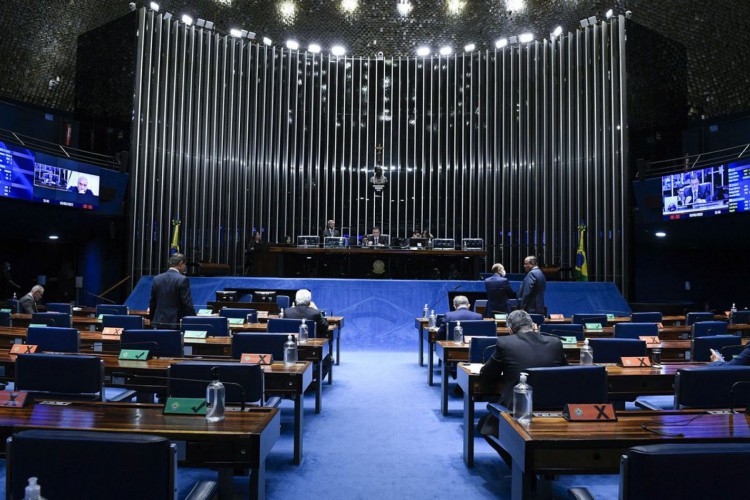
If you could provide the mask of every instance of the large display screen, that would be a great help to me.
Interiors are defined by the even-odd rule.
[[[99,205],[100,179],[98,167],[33,151],[17,145],[0,142],[0,196],[57,205],[76,207],[94,211]]]
[[[663,216],[665,220],[674,220],[730,213],[750,211],[750,160],[741,161],[662,177]]]

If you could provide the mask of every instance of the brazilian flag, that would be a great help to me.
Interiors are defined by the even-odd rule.
[[[587,227],[582,225],[578,227],[579,233],[579,241],[576,258],[576,262],[574,276],[577,281],[588,281],[588,275],[587,260],[584,245],[584,235]]]
[[[169,254],[172,255],[180,252],[179,245],[179,227],[182,221],[178,220],[172,220],[172,228],[173,232],[172,241],[170,246],[170,250]]]

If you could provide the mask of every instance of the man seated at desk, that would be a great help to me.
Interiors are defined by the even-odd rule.
[[[481,314],[469,310],[470,303],[467,297],[459,295],[454,297],[453,301],[454,311],[450,311],[445,314],[444,322],[440,327],[439,333],[444,339],[448,327],[447,325],[451,322],[459,321],[482,320],[483,318]]]
[[[710,184],[706,183],[702,185],[697,174],[694,173],[690,175],[689,185],[683,189],[684,205],[691,205],[699,203],[705,203],[711,201]]]
[[[20,301],[21,312],[28,314],[31,314],[37,311],[36,303],[40,301],[44,293],[44,288],[40,285],[36,285],[32,287],[30,292],[20,298],[19,303]]]
[[[387,237],[380,234],[380,227],[374,227],[372,231],[372,235],[368,236],[365,241],[366,246],[385,246],[387,243]]]
[[[300,289],[295,296],[295,306],[284,309],[284,318],[289,319],[305,319],[314,321],[316,325],[316,337],[323,338],[327,335],[328,323],[319,310],[311,306],[311,291],[304,289]]]
[[[748,345],[740,354],[736,355],[729,361],[725,361],[721,355],[717,356],[718,355],[712,353],[711,358],[713,362],[711,366],[746,366],[750,365],[750,345]]]
[[[512,335],[498,337],[493,355],[481,369],[479,376],[490,385],[500,378],[503,383],[503,390],[499,403],[512,410],[514,386],[518,384],[521,372],[529,368],[563,366],[568,364],[560,337],[537,332],[536,327],[528,313],[522,310],[515,310],[508,315],[506,323]],[[496,435],[498,427],[497,418],[489,414],[479,420],[480,432],[484,435]]]

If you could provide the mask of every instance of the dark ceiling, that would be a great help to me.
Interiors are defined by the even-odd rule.
[[[177,17],[184,13],[214,21],[219,29],[227,31],[232,27],[240,27],[271,38],[278,43],[294,37],[304,45],[315,40],[325,48],[340,42],[355,56],[372,56],[381,51],[386,57],[411,56],[417,45],[426,44],[434,48],[447,43],[460,51],[466,43],[474,42],[480,50],[490,48],[496,38],[531,30],[539,38],[546,36],[558,23],[567,31],[576,29],[581,18],[602,14],[613,6],[616,12],[632,11],[634,20],[684,45],[688,54],[688,90],[694,118],[703,115],[712,117],[747,112],[750,108],[750,51],[746,50],[750,37],[750,30],[739,28],[738,19],[746,24],[750,14],[750,2],[723,0],[708,2],[693,0],[670,1],[656,0],[490,0],[410,0],[414,8],[408,16],[402,17],[396,10],[396,0],[163,0],[162,11],[171,11]],[[71,112],[73,105],[76,39],[79,34],[103,25],[127,12],[129,2],[125,0],[56,0],[5,0],[0,5],[0,18],[4,31],[0,44],[0,55],[4,68],[0,75],[0,97]],[[49,80],[59,75],[62,83],[50,90]],[[344,12],[344,5],[357,5],[351,13]]]

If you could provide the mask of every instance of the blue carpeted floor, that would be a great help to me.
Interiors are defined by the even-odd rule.
[[[491,448],[480,438],[476,439],[476,465],[469,470],[462,461],[462,400],[456,396],[451,399],[449,416],[443,417],[439,411],[439,386],[427,387],[426,368],[417,364],[417,333],[413,328],[387,333],[394,341],[387,350],[373,349],[374,342],[356,342],[365,332],[353,332],[349,337],[345,326],[342,340],[342,361],[334,370],[334,385],[324,385],[322,414],[314,415],[314,395],[308,394],[305,401],[304,458],[300,466],[292,465],[292,409],[290,401],[282,403],[282,435],[267,460],[266,495],[272,500],[299,497],[314,499],[367,499],[388,498],[473,499],[510,497],[510,471]],[[566,498],[568,486],[587,485],[597,498],[617,498],[617,476],[570,476],[556,481],[553,490],[556,498]],[[178,476],[179,497],[184,498],[196,480],[203,478],[215,478],[215,472],[199,469],[180,469]],[[247,496],[247,479],[236,477],[234,486],[238,498]],[[0,495],[4,494],[4,467],[0,483]]]

